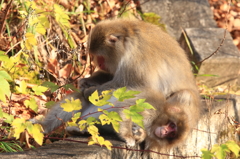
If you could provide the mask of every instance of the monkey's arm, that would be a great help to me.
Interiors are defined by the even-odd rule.
[[[95,72],[88,78],[84,78],[80,80],[78,84],[80,88],[80,89],[84,89],[88,88],[92,86],[96,86],[101,85],[113,79],[113,75],[105,71],[101,70],[100,70],[96,72]]]

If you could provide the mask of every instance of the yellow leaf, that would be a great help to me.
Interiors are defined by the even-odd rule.
[[[97,137],[98,143],[102,146],[104,143],[104,138],[100,136]]]
[[[110,141],[106,140],[105,139],[104,145],[108,148],[106,149],[111,150],[112,144]]]
[[[92,125],[90,125],[87,129],[88,131],[93,137],[99,134],[98,132],[98,128],[96,126]]]
[[[26,39],[25,41],[25,45],[27,49],[28,50],[32,50],[33,46],[37,45],[37,41],[34,35],[35,34],[30,33],[26,33],[25,35]]]
[[[109,117],[104,114],[102,114],[99,116],[100,122],[101,120],[102,125],[109,124],[110,124],[110,120]]]
[[[42,132],[42,126],[38,124],[34,124],[33,127],[32,134],[31,134],[35,140],[39,145],[42,145],[44,136]]]
[[[108,100],[112,97],[111,90],[104,91],[103,90],[102,95],[99,95],[97,90],[90,96],[89,97],[89,101],[96,106],[111,105],[112,105]]]
[[[20,93],[25,94],[27,94],[27,86],[25,81],[24,80],[20,82],[19,86],[20,87],[16,86],[16,90]]]
[[[78,122],[80,131],[83,131],[86,127],[87,120],[86,122],[86,120],[82,120]]]
[[[12,125],[14,129],[14,138],[15,136],[17,140],[20,136],[20,132],[21,133],[25,130],[26,126],[25,123],[25,119],[17,118],[13,120]]]
[[[97,143],[94,141],[90,141],[89,140],[88,145],[92,145]]]
[[[62,107],[64,111],[69,112],[71,112],[75,110],[79,110],[82,109],[81,101],[78,99],[74,100],[72,97],[71,100],[67,99],[66,100],[65,99],[66,103],[62,103],[61,106]]]

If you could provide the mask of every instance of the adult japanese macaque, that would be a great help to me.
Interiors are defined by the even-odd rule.
[[[80,98],[84,105],[82,113],[87,114],[91,111],[93,111],[97,108],[88,102],[88,98],[96,89],[100,92],[104,90],[116,89],[125,86],[131,90],[139,90],[143,92],[135,98],[144,98],[148,102],[154,106],[157,110],[145,110],[143,113],[145,130],[141,128],[124,117],[120,109],[116,109],[121,115],[124,121],[121,124],[119,135],[126,141],[128,145],[132,146],[137,142],[141,142],[145,139],[145,149],[159,150],[162,148],[170,148],[181,141],[183,141],[189,133],[196,125],[199,115],[199,96],[198,92],[188,59],[184,52],[176,41],[158,27],[154,25],[138,20],[126,20],[119,19],[115,20],[108,20],[98,23],[93,29],[90,34],[88,44],[89,53],[93,56],[95,62],[101,70],[95,73],[92,77],[83,79],[80,82],[81,93],[75,93],[69,97]],[[42,124],[46,132],[50,132],[64,121],[70,120],[72,113],[63,112],[58,103],[49,113]],[[133,105],[136,99],[131,99],[122,103],[117,101],[116,107],[127,105]]]

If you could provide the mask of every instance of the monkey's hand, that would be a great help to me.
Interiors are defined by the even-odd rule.
[[[80,80],[79,80],[78,84],[81,91],[82,90],[95,86],[98,86],[100,84],[95,80],[90,79],[92,78],[84,78]]]
[[[137,144],[138,143],[141,143],[146,137],[146,132],[142,128],[135,124],[133,124],[132,128],[132,132],[135,140]]]
[[[84,97],[87,101],[89,97],[94,91],[95,91],[97,87],[93,86],[85,89],[80,90],[84,93],[83,94]]]

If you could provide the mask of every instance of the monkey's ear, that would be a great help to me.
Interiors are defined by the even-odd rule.
[[[113,36],[112,34],[107,37],[107,42],[110,44],[114,44],[118,41],[118,37],[114,35]]]

